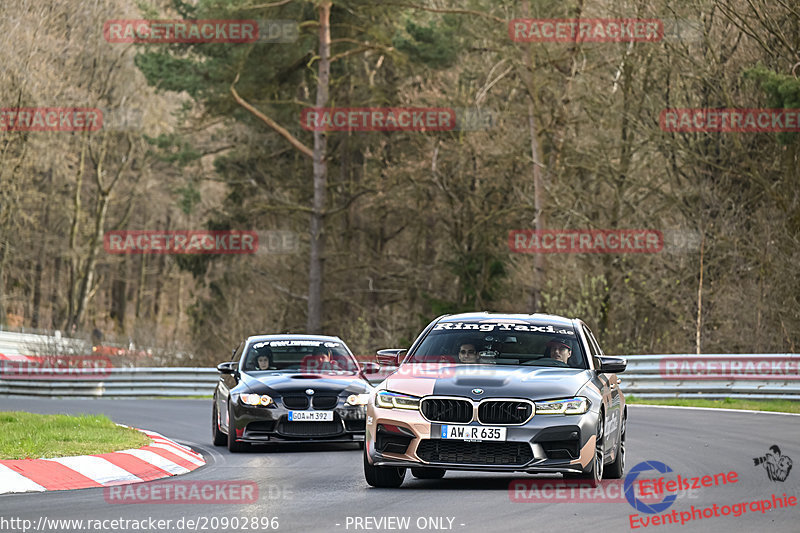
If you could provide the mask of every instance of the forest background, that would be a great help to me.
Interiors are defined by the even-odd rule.
[[[787,0],[444,1],[158,0],[15,0],[0,3],[0,107],[97,107],[105,111],[106,125],[100,132],[0,132],[0,321],[5,329],[59,330],[78,337],[101,331],[105,343],[157,347],[207,365],[223,360],[243,337],[254,333],[315,332],[341,336],[359,354],[408,345],[421,328],[439,314],[475,310],[551,313],[584,318],[609,354],[795,352],[800,328],[800,170],[797,133],[666,133],[658,124],[665,108],[800,108],[800,7]],[[292,232],[299,245],[290,252],[246,255],[117,255],[103,249],[105,231],[227,229]],[[121,44],[104,39],[103,24],[113,19],[225,19],[293,22],[298,30],[291,41],[238,44]],[[300,126],[301,110],[311,107],[444,107],[458,110],[459,127],[441,132],[312,132]],[[510,230],[651,228],[664,233],[664,250],[651,254],[517,254],[508,249]],[[660,19],[665,33],[657,42],[523,43],[510,39],[508,22],[517,18],[579,18]]]

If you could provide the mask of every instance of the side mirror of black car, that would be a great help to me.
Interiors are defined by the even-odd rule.
[[[406,349],[383,349],[377,351],[377,360],[381,365],[394,366],[399,366],[404,358],[407,351]]]
[[[620,373],[625,371],[627,364],[627,360],[623,358],[603,356],[598,356],[597,359],[601,364],[597,370],[601,373]]]
[[[233,374],[236,372],[238,363],[236,362],[223,362],[216,367],[218,371],[223,374]]]
[[[364,362],[362,365],[362,372],[366,375],[370,375],[378,373],[380,370],[380,365],[376,363],[372,362]]]

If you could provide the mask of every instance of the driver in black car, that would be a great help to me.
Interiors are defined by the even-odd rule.
[[[572,354],[572,350],[570,346],[563,341],[558,339],[552,339],[547,343],[544,355],[552,359],[563,362],[564,364],[568,364],[568,361]]]
[[[314,348],[311,354],[304,356],[301,362],[301,369],[310,372],[315,372],[337,370],[342,370],[340,362],[333,358],[332,355],[331,350],[324,346],[321,345]]]

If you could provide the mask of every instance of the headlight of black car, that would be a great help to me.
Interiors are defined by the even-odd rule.
[[[245,393],[240,395],[240,402],[245,405],[252,406],[268,406],[273,404],[273,399],[269,395],[265,395],[251,394]]]
[[[352,406],[362,406],[367,405],[370,395],[368,394],[350,394],[346,400],[346,404]]]

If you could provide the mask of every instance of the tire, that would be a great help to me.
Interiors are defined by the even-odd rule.
[[[597,436],[594,456],[589,466],[589,470],[587,470],[578,476],[581,480],[586,480],[591,487],[595,487],[599,486],[603,478],[604,456],[604,415],[601,410],[597,425]]]
[[[444,477],[446,470],[437,468],[411,468],[411,472],[413,476],[418,479],[440,479]]]
[[[370,486],[381,488],[397,488],[401,486],[405,478],[406,468],[392,467],[379,467],[370,464],[365,450],[363,457],[365,479]]]
[[[622,418],[620,433],[620,440],[617,449],[615,460],[605,468],[604,477],[610,479],[620,479],[624,477],[625,461],[626,417]]]
[[[217,402],[215,397],[212,409],[212,425],[211,423],[212,441],[214,446],[222,446],[226,445],[227,441],[227,436],[220,430],[217,409]]]
[[[228,424],[227,443],[227,447],[230,452],[235,453],[241,452],[248,448],[247,443],[236,442],[236,433],[232,406],[229,399],[228,407],[229,419]]]

